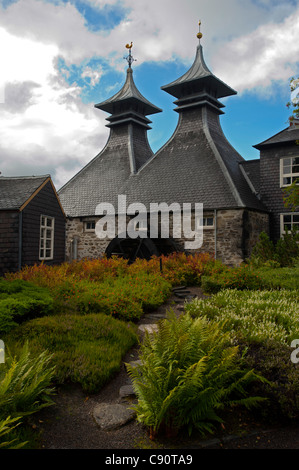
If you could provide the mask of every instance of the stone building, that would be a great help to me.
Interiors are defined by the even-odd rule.
[[[267,160],[269,141],[257,147],[263,149],[261,160],[246,161],[230,144],[223,133],[220,122],[224,106],[218,99],[236,94],[234,90],[219,79],[210,71],[205,62],[199,33],[199,40],[194,61],[190,69],[181,77],[161,89],[175,97],[175,110],[179,115],[178,124],[172,136],[164,146],[153,155],[146,136],[151,121],[146,117],[162,111],[141,95],[133,80],[131,47],[129,51],[129,65],[124,86],[117,94],[95,107],[110,114],[107,119],[110,133],[107,143],[103,150],[59,191],[59,196],[67,218],[66,255],[69,260],[115,253],[133,259],[137,255],[147,257],[153,254],[168,253],[172,251],[184,249],[184,234],[179,238],[173,236],[173,226],[170,222],[170,236],[166,239],[159,234],[159,238],[151,237],[133,239],[121,236],[99,239],[96,234],[97,222],[101,219],[96,210],[99,203],[109,203],[117,209],[119,195],[124,195],[128,204],[139,202],[145,206],[149,215],[151,203],[180,204],[203,204],[203,214],[199,222],[203,228],[203,245],[195,251],[209,252],[227,264],[238,264],[248,257],[262,230],[269,232],[269,217],[272,207],[265,196],[266,180],[260,181],[267,172]],[[126,223],[131,219],[127,213]],[[170,214],[171,222],[175,214]]]

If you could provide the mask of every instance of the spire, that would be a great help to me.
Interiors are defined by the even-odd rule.
[[[114,122],[117,116],[116,120],[118,124],[123,118],[128,117],[128,114],[136,120],[142,121],[143,125],[145,121],[150,122],[145,116],[163,111],[151,103],[140,93],[135,84],[133,77],[132,63],[136,60],[132,57],[131,50],[133,45],[132,41],[131,44],[127,44],[126,47],[129,51],[129,55],[125,58],[128,63],[127,74],[125,83],[119,92],[110,98],[103,102],[95,105],[95,107],[111,114],[112,115],[108,120],[112,122],[107,127],[111,127],[113,120]]]
[[[201,25],[201,21],[199,21],[199,34],[198,32],[197,37],[199,40],[199,44],[200,46],[200,41],[202,37],[203,36],[201,32],[201,27],[200,29]]]
[[[211,102],[214,101],[219,109],[224,106],[218,102],[218,98],[224,97],[236,94],[236,91],[231,88],[219,79],[210,71],[205,62],[203,54],[203,49],[201,44],[202,34],[200,30],[201,22],[199,22],[199,32],[197,36],[199,43],[197,47],[194,61],[191,67],[184,75],[167,85],[161,87],[161,89],[174,96],[179,99],[175,104],[182,105],[184,100],[184,107],[187,103],[186,100],[195,105],[197,98],[205,96],[206,98],[209,97]],[[175,109],[178,111],[181,107]]]

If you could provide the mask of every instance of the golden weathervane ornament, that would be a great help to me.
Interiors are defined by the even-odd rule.
[[[126,59],[128,63],[130,69],[132,64],[135,59],[132,57],[131,50],[133,46],[133,42],[132,41],[130,45],[129,43],[125,46],[128,50],[129,48],[129,55],[126,57],[123,58]]]
[[[199,34],[198,32],[197,37],[199,40],[200,42],[200,40],[203,36],[200,30],[201,22],[200,20],[199,23]]]

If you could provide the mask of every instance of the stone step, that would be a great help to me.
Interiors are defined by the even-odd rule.
[[[141,324],[138,329],[141,333],[145,333],[146,331],[150,334],[157,331],[158,329],[158,325],[156,324]]]
[[[93,417],[96,423],[102,430],[106,431],[110,431],[118,429],[134,419],[136,415],[135,411],[122,404],[113,404],[101,403],[94,408],[93,413]]]
[[[120,388],[119,393],[120,398],[126,398],[135,397],[136,395],[134,390],[133,385],[124,385]]]

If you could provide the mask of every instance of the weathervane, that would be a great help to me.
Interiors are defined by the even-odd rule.
[[[197,35],[198,40],[199,38],[199,42],[200,44],[200,40],[202,37],[203,36],[200,30],[201,22],[200,20],[199,23],[199,33]]]
[[[131,53],[131,50],[133,46],[133,45],[132,41],[131,44],[126,44],[126,48],[129,49],[129,55],[126,57],[123,58],[126,59],[128,63],[130,69],[132,64],[135,60],[136,62],[136,59],[134,59]]]

